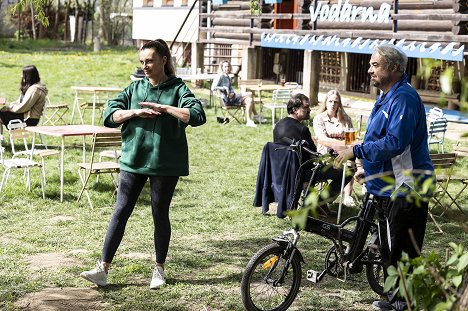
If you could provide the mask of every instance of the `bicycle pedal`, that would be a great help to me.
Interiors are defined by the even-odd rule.
[[[307,270],[307,275],[306,279],[311,282],[316,283],[317,283],[317,279],[319,274],[319,272],[314,270]]]

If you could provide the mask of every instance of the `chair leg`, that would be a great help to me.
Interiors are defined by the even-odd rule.
[[[3,187],[6,183],[8,179],[10,173],[10,169],[8,168],[6,169],[5,169],[4,173],[3,173],[1,182],[0,187],[0,192],[2,191]]]
[[[462,181],[463,185],[462,189],[456,194],[455,198],[452,199],[453,202],[462,213],[466,215],[465,211],[463,210],[457,202],[458,199],[467,187],[468,185],[468,180],[466,181]],[[451,195],[450,198],[452,198]],[[449,206],[451,206],[450,204]]]
[[[39,169],[40,173],[41,186],[42,194],[43,199],[45,200],[45,172],[42,166],[42,168]]]
[[[272,128],[274,128],[275,124],[275,111],[273,107],[272,112]]]
[[[466,215],[465,211],[463,211],[463,210],[456,200],[460,194],[461,193],[462,193],[464,189],[465,189],[467,185],[465,185],[460,193],[454,198],[452,196],[448,191],[446,193],[450,200],[450,202],[447,206],[443,213],[439,216],[443,216],[444,213],[453,205],[455,205],[462,213]]]
[[[429,209],[428,213],[430,217],[434,223],[437,228],[439,232],[439,233],[443,233],[443,231],[438,223],[435,219],[433,215]]]
[[[82,183],[82,187],[78,196],[77,201],[78,202],[79,202],[84,192],[87,197],[90,208],[93,209],[93,205],[92,205],[91,201],[87,187],[87,184],[91,175],[90,172],[88,173],[85,179],[81,173],[81,169],[79,169],[78,174],[79,172],[80,179]]]
[[[31,191],[30,178],[30,168],[27,168],[26,171],[26,187],[28,191]]]
[[[41,167],[42,172],[43,184],[46,185],[46,181],[45,166],[45,161],[44,157],[41,157],[42,169]]]

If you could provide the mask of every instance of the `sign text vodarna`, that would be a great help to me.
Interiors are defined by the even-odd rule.
[[[391,5],[387,3],[382,3],[378,11],[374,13],[374,8],[372,7],[357,6],[349,4],[349,0],[347,0],[343,3],[339,0],[337,4],[330,5],[326,4],[322,4],[322,2],[318,2],[316,10],[313,4],[309,7],[311,18],[311,22],[320,21],[350,22],[360,21],[363,22],[369,21],[371,23],[377,22],[380,23],[389,23],[390,19]]]

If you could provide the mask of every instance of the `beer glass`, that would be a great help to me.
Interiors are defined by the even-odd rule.
[[[344,130],[345,138],[345,145],[352,145],[356,140],[356,130],[353,128],[347,128]]]

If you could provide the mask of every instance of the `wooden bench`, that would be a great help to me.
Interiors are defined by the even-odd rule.
[[[453,103],[458,104],[460,101],[460,93],[456,93],[449,95],[445,95],[440,92],[434,91],[421,90],[417,90],[417,91],[421,98],[424,103],[432,103],[437,104],[441,102]]]

